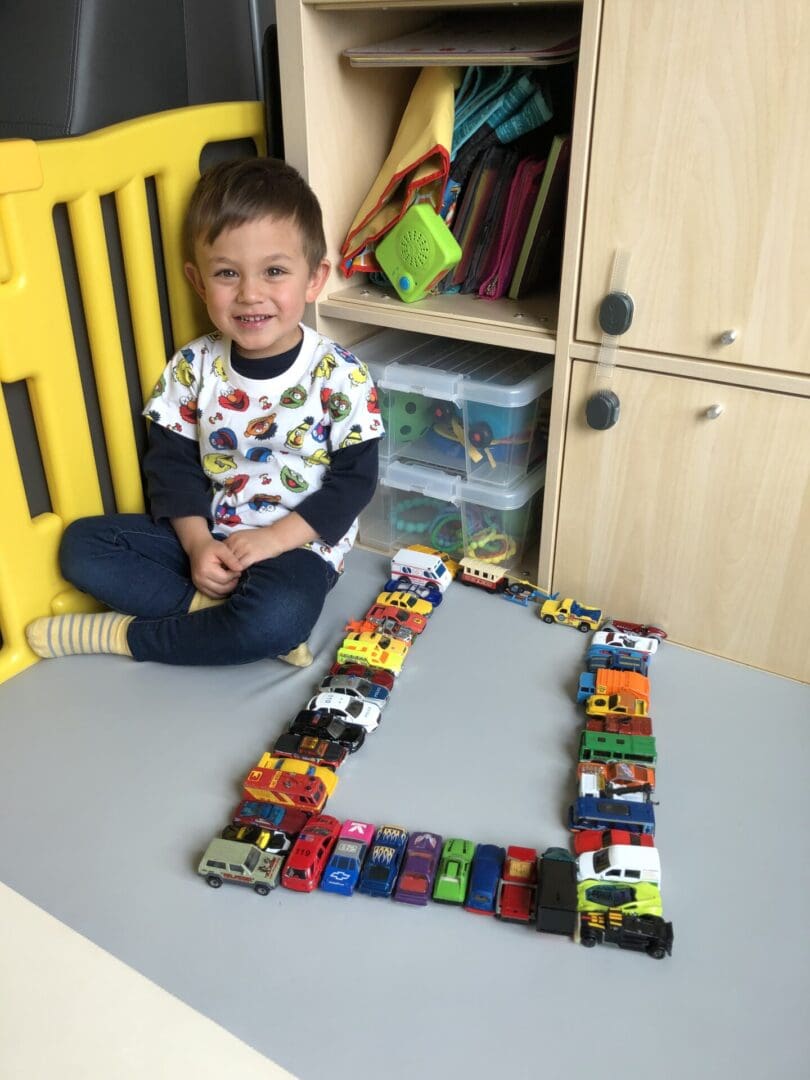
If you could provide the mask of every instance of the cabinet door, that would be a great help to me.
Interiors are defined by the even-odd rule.
[[[633,326],[622,338],[622,346],[789,371],[810,373],[810,63],[810,3],[796,0],[605,0],[589,175],[577,336],[581,341],[599,341],[598,307],[610,284],[614,253],[622,249],[629,257],[626,286],[636,303]],[[733,344],[720,343],[726,330],[737,333]]]
[[[622,400],[619,424],[601,433],[585,425],[584,403],[594,388],[593,365],[578,361],[573,367],[554,572],[554,589],[623,618],[663,625],[677,642],[777,673],[810,681],[808,630],[810,606],[810,399],[636,370],[617,369],[613,383]],[[705,411],[715,405],[723,406],[720,415],[710,420]]]

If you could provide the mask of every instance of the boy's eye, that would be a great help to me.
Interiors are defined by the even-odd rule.
[[[229,279],[236,276],[236,272],[229,268],[223,268],[215,272],[215,277],[225,278]]]
[[[280,267],[276,266],[271,266],[266,269],[266,274],[271,277],[275,277],[280,276],[285,273],[284,269]]]

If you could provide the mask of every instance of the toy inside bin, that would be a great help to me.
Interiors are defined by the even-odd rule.
[[[387,435],[384,457],[435,466],[483,483],[507,486],[524,477],[531,468],[545,461],[553,370],[551,359],[531,353],[441,338],[418,336],[392,331],[384,331],[355,348],[359,356],[368,364],[379,391],[382,416]]]
[[[545,467],[541,466],[510,487],[483,485],[437,469],[412,463],[390,461],[383,468],[375,497],[360,517],[360,540],[364,545],[389,554],[404,546],[417,543],[433,547],[457,558],[467,555],[495,564],[518,565],[539,534],[539,500],[545,477]]]

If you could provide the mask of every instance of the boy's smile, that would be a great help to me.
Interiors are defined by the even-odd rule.
[[[300,323],[306,306],[317,298],[327,277],[329,265],[326,259],[313,271],[304,254],[300,230],[294,220],[267,216],[221,232],[211,244],[198,240],[195,246],[196,264],[185,263],[185,274],[204,302],[214,326],[235,342],[241,355],[248,359],[258,359],[283,353],[293,348],[301,339]]]

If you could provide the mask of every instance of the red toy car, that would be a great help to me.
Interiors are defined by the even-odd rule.
[[[424,615],[398,608],[391,605],[373,604],[366,614],[365,619],[375,624],[379,624],[389,620],[410,631],[415,635],[422,633],[428,622]]]
[[[235,825],[258,826],[263,829],[274,830],[283,832],[289,837],[293,838],[299,834],[309,819],[309,813],[275,804],[253,800],[246,800],[241,802],[235,811],[232,820]]]
[[[537,868],[538,850],[515,846],[510,846],[507,851],[496,897],[495,913],[496,917],[506,921],[529,922],[535,918],[538,873]]]
[[[586,721],[586,730],[614,734],[652,736],[652,717],[639,717],[616,713],[595,717],[590,715]]]
[[[317,887],[328,859],[336,843],[341,826],[339,820],[330,815],[314,815],[298,837],[288,855],[281,878],[281,886],[296,891],[311,892]]]
[[[653,835],[638,834],[616,829],[607,830],[581,830],[573,834],[573,847],[576,855],[614,845],[634,845],[652,847],[656,844]]]
[[[355,662],[334,663],[328,673],[332,675],[338,675],[342,674],[359,676],[390,691],[395,687],[395,676],[390,672]]]
[[[244,782],[244,798],[268,802],[300,810],[307,811],[311,814],[320,813],[324,808],[328,795],[325,785],[319,777],[269,768],[256,767],[250,771]]]
[[[610,619],[603,624],[602,629],[634,634],[644,637],[655,637],[662,640],[666,639],[668,635],[664,630],[654,626],[623,620]]]

